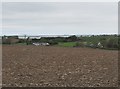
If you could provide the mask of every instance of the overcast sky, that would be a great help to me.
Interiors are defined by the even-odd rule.
[[[74,34],[78,35],[85,34],[113,34],[118,33],[118,9],[117,2],[15,2],[3,2],[2,5],[2,28],[3,26],[2,34],[5,35],[25,35],[23,34],[32,35],[55,35]]]

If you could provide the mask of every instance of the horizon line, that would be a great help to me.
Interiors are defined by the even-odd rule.
[[[1,36],[69,36],[74,35],[78,36],[87,35],[120,35],[119,33],[104,33],[102,34],[40,34],[42,35],[36,34],[4,34],[0,35]]]

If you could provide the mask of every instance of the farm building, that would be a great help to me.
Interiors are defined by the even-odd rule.
[[[45,46],[49,46],[51,44],[47,43],[31,43],[36,46],[42,45]]]

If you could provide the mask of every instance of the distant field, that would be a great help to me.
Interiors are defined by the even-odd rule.
[[[23,45],[25,46],[19,45],[3,45],[2,62],[2,76],[3,80],[2,82],[4,87],[12,86],[19,87],[21,86],[26,87],[67,87],[65,86],[74,87],[113,87],[117,86],[118,81],[118,51],[110,50],[93,49],[89,48],[83,48],[63,47],[42,46],[38,46],[28,45],[29,46]],[[72,43],[70,44],[63,44],[69,46],[73,45],[73,43]]]
[[[60,42],[59,41],[58,46],[67,47],[74,47],[76,44],[76,42]]]

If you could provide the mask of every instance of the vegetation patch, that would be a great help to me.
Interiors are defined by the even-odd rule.
[[[88,47],[93,48],[108,49],[116,49],[116,50],[120,49],[120,35],[89,35],[83,36],[85,35],[81,36],[83,35],[79,36],[73,35],[72,36],[66,37],[41,37],[37,38],[27,37],[22,37],[25,39],[21,39],[17,36],[3,36],[2,38],[2,42],[3,44],[7,44],[12,45],[10,44],[24,45],[26,44],[27,45],[42,44],[40,45],[48,46],[48,45],[44,45],[46,44],[50,44],[49,45],[50,46],[54,46],[58,45],[56,46],[69,47]]]
[[[59,41],[58,46],[67,47],[72,47],[76,46],[76,42],[60,42]]]

